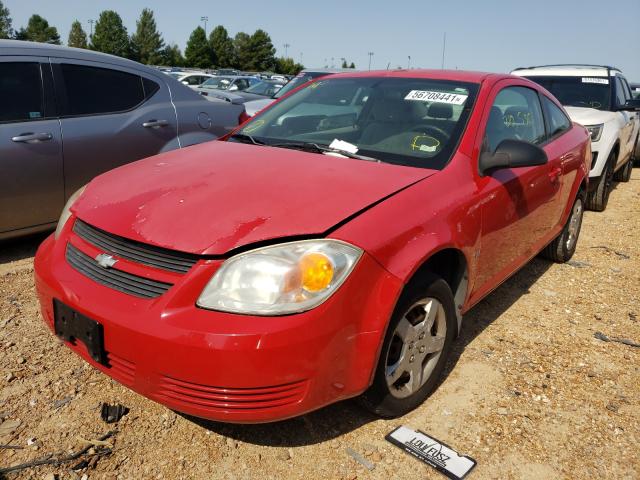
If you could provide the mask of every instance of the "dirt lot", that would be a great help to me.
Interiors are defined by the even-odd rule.
[[[21,449],[0,448],[0,468],[55,454],[75,451],[85,446],[82,439],[97,439],[112,428],[100,420],[99,407],[103,401],[123,403],[132,410],[117,424],[112,453],[98,458],[88,469],[70,470],[78,461],[58,467],[43,466],[5,475],[9,478],[57,478],[124,479],[134,478],[339,479],[445,478],[384,441],[384,435],[400,424],[425,431],[478,461],[472,479],[640,478],[640,347],[595,339],[595,332],[640,342],[640,169],[635,170],[631,183],[617,185],[605,214],[587,212],[577,252],[570,265],[553,265],[537,258],[469,313],[445,381],[426,403],[404,418],[386,421],[365,414],[354,401],[344,402],[295,420],[270,425],[244,426],[225,425],[189,420],[124,388],[87,365],[56,341],[40,320],[32,279],[32,256],[40,238],[0,245],[0,419],[21,422],[14,432],[0,437],[0,443],[25,447]],[[374,464],[373,470],[366,469],[346,452],[350,447]]]

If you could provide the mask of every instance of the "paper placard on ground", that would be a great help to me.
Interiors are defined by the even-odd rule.
[[[404,426],[400,426],[394,430],[385,437],[388,441],[402,449],[406,452],[433,467],[452,480],[460,480],[466,477],[476,465],[476,461],[467,456],[462,456],[445,444],[419,431],[415,431]]]
[[[463,105],[468,97],[467,95],[452,93],[432,91],[428,91],[412,90],[405,96],[404,100],[421,101],[426,102],[443,103],[455,105]]]

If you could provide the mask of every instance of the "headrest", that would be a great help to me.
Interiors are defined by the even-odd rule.
[[[427,114],[430,117],[440,119],[451,119],[453,116],[453,109],[451,104],[441,103],[432,103],[429,107]]]

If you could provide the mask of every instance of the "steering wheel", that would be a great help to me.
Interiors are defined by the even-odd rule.
[[[419,125],[413,128],[412,127],[412,131],[418,131],[425,134],[429,131],[439,137],[441,138],[436,138],[442,142],[440,143],[446,143],[450,138],[450,134],[444,130],[436,126],[429,124],[425,124],[423,125]]]

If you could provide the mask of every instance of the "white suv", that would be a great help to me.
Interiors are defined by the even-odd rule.
[[[629,180],[633,166],[632,159],[635,147],[638,142],[640,126],[640,99],[634,100],[628,83],[620,70],[613,67],[584,65],[550,65],[515,69],[512,74],[525,77],[541,85],[556,97],[565,107],[572,120],[585,126],[591,132],[593,159],[590,173],[589,192],[586,206],[592,210],[603,211],[606,207],[613,180],[625,182]]]

